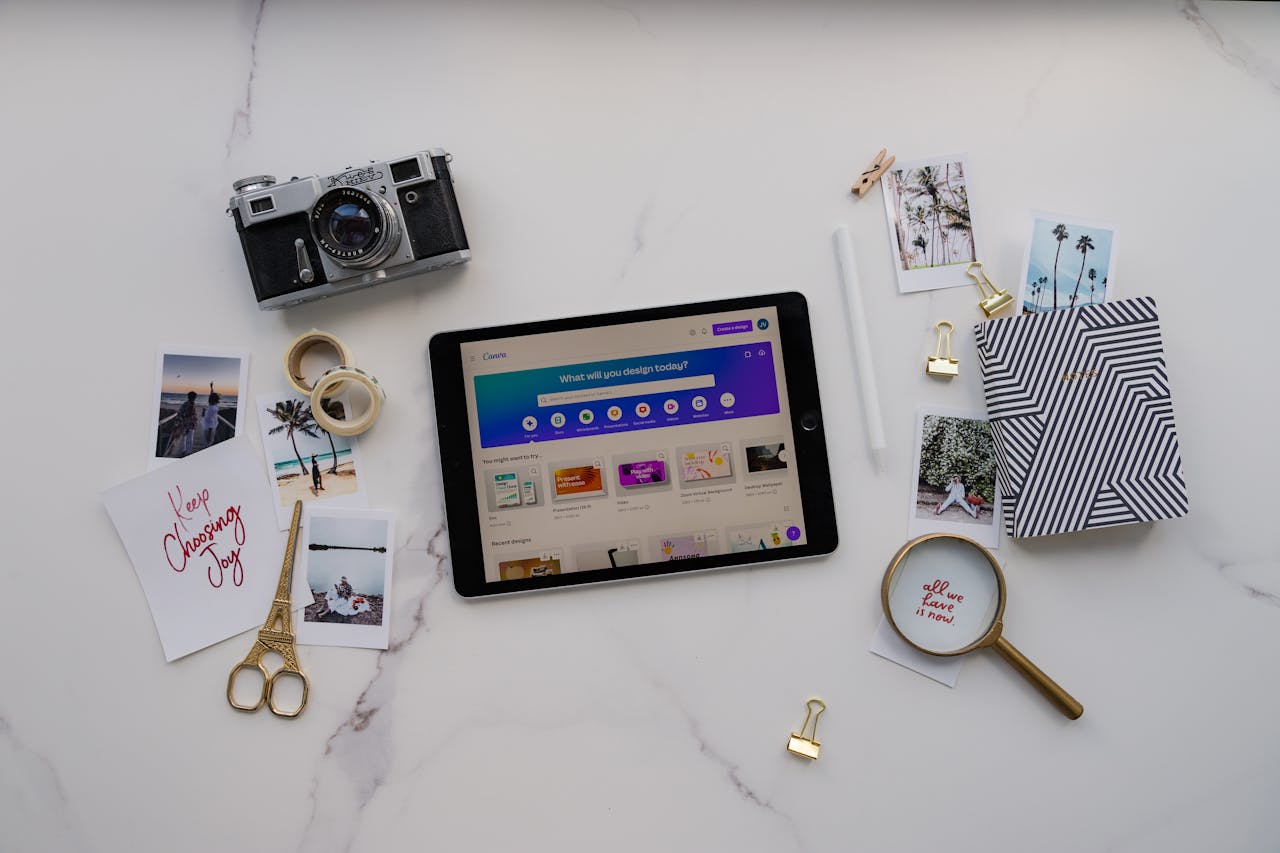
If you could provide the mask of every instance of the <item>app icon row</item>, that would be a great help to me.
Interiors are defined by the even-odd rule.
[[[653,414],[651,405],[644,400],[635,405],[633,410],[636,418],[647,419]],[[621,406],[614,404],[605,409],[605,417],[612,422],[620,421],[625,413]],[[549,416],[548,421],[553,428],[560,429],[566,425],[568,417],[562,412],[556,411]],[[577,412],[577,420],[584,426],[592,424],[596,416],[593,410],[584,408]],[[705,396],[695,395],[690,401],[691,408],[696,412],[701,412],[707,409],[709,402]],[[667,415],[677,414],[680,409],[680,403],[672,397],[663,402],[662,409]],[[531,414],[522,419],[522,427],[527,432],[532,432],[539,427],[539,419]],[[720,405],[725,409],[731,409],[737,401],[732,392],[723,392],[719,398]]]

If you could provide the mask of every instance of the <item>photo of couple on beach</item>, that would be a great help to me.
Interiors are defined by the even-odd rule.
[[[277,494],[277,512],[286,526],[295,500],[307,502],[320,500],[348,506],[367,506],[354,438],[334,435],[323,429],[316,421],[310,400],[291,393],[279,393],[258,395],[258,414],[267,466]],[[330,417],[342,419],[343,402],[327,398],[321,401]]]
[[[157,368],[157,413],[152,444],[153,464],[164,464],[160,460],[180,459],[234,437],[239,429],[239,392],[243,384],[245,363],[239,355],[209,355],[193,353],[161,351]]]

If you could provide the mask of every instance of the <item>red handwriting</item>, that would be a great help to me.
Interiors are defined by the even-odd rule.
[[[921,600],[921,606],[916,610],[917,615],[948,624],[953,624],[955,617],[955,607],[964,600],[963,594],[950,592],[950,582],[939,579],[935,579],[932,583],[923,585],[924,594]]]
[[[206,570],[207,580],[213,588],[220,588],[225,580],[225,574],[229,569],[234,586],[243,585],[244,570],[241,560],[241,551],[246,539],[245,527],[240,505],[231,505],[216,516],[209,508],[209,489],[202,489],[190,498],[185,498],[180,486],[167,493],[174,519],[171,531],[163,535],[162,546],[168,563],[176,573],[184,572],[193,558],[200,557],[209,560]],[[229,531],[236,547],[227,547],[221,555],[216,548],[223,548],[225,541],[219,543],[219,535],[225,531]],[[188,526],[189,521],[194,528],[199,522],[194,518],[201,509],[208,520],[193,532]]]
[[[210,515],[208,507],[209,492],[207,488],[200,491],[192,499],[185,499],[183,495],[181,485],[175,487],[177,494],[176,502],[173,492],[167,492],[172,511],[186,532],[186,522],[192,520],[192,513],[199,508],[203,508],[206,515]]]

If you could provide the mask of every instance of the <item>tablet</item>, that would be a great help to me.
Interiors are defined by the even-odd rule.
[[[458,593],[469,597],[761,563],[830,553],[836,547],[837,533],[807,306],[800,293],[785,293],[436,334],[429,347],[454,581]]]

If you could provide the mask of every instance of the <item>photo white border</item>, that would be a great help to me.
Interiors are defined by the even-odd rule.
[[[147,470],[152,471],[175,462],[180,459],[156,456],[159,427],[158,408],[162,393],[164,359],[166,355],[226,358],[236,358],[240,360],[240,369],[238,381],[236,418],[233,438],[243,435],[246,404],[249,398],[247,381],[250,352],[233,348],[188,346],[162,346],[157,349],[154,371],[153,390],[151,401],[156,408],[151,412],[150,442],[147,454]]]
[[[963,263],[917,270],[903,270],[898,252],[898,238],[894,227],[895,211],[891,192],[882,177],[881,193],[885,210],[892,264],[896,274],[899,293],[910,293],[955,287],[974,284],[966,274],[968,263]],[[951,162],[962,162],[965,174],[965,184],[967,188],[974,247],[975,260],[983,260],[979,231],[979,221],[976,210],[973,191],[974,175],[968,153],[959,153],[915,159],[911,161],[895,162],[888,172],[906,171],[923,166]]]
[[[1016,316],[1023,316],[1023,308],[1028,296],[1029,286],[1028,277],[1031,251],[1035,235],[1035,223],[1037,219],[1055,220],[1071,226],[1077,225],[1087,228],[1097,228],[1111,231],[1112,237],[1108,268],[1107,284],[1104,289],[1103,304],[1113,301],[1115,292],[1115,273],[1117,265],[1117,254],[1119,238],[1119,227],[1113,222],[1071,216],[1045,210],[1032,210],[1028,213],[1025,229],[1026,236],[1023,259],[1020,269],[1021,282],[1017,293]]]
[[[275,392],[259,393],[255,397],[265,470],[272,492],[279,530],[289,530],[293,508],[292,501],[287,506],[282,503],[273,463],[268,448],[268,431],[278,423],[268,420],[266,412],[274,403],[288,399],[301,400],[309,404],[309,400],[291,389]],[[350,458],[354,466],[357,487],[355,492],[331,497],[306,497],[302,499],[305,506],[318,505],[359,509],[368,508],[368,502],[362,457],[360,453],[358,436],[345,437],[351,446]]]
[[[302,530],[295,557],[295,573],[300,572],[308,596],[311,590],[308,578],[310,533],[313,519],[318,517],[339,519],[384,520],[387,524],[386,550],[384,563],[383,617],[381,626],[312,622],[305,621],[305,608],[299,613],[295,627],[297,643],[303,645],[321,645],[360,648],[387,649],[389,645],[389,624],[392,608],[392,588],[395,542],[395,513],[389,511],[315,506],[304,503]]]
[[[971,539],[989,549],[994,550],[999,547],[1000,530],[1003,525],[1002,504],[998,478],[995,484],[995,495],[992,523],[988,526],[967,524],[960,522],[916,518],[924,418],[930,415],[990,422],[984,412],[926,405],[917,407],[912,465],[910,470],[911,484],[909,491],[908,524],[908,538],[913,539],[929,533],[950,533]]]

